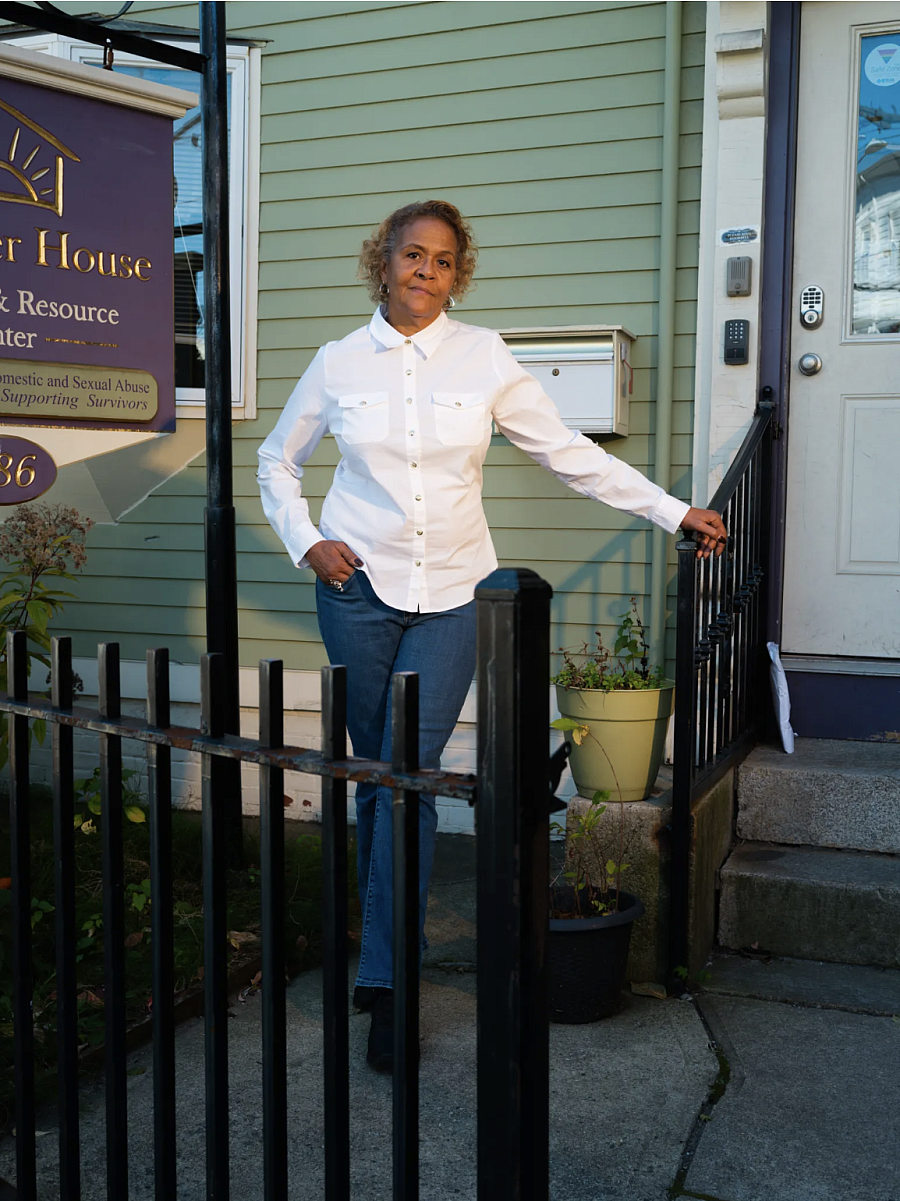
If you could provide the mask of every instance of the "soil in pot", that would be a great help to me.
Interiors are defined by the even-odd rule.
[[[588,1023],[613,1015],[620,1009],[633,922],[645,913],[643,902],[623,890],[619,895],[619,911],[599,916],[551,916],[548,949],[550,1019],[559,1023]],[[570,885],[552,890],[553,913],[575,913],[574,890]],[[590,908],[582,892],[582,910]]]

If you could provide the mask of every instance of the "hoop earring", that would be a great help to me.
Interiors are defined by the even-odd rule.
[[[386,282],[382,281],[379,291],[379,295],[386,298],[389,294],[389,289]]]
[[[449,310],[453,309],[457,305],[452,295],[449,295],[443,307],[445,310]]]

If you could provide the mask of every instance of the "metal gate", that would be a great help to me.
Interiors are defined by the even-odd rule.
[[[529,570],[500,570],[478,587],[478,709],[477,776],[418,770],[418,677],[404,672],[392,680],[392,764],[346,757],[346,670],[338,665],[322,669],[322,752],[284,745],[282,663],[260,662],[259,740],[225,734],[224,656],[208,653],[201,660],[201,730],[170,725],[168,651],[147,651],[148,695],[146,720],[121,715],[118,645],[99,646],[99,709],[75,707],[70,638],[53,640],[51,702],[29,698],[26,635],[11,632],[7,645],[8,695],[0,695],[0,711],[9,714],[17,1187],[18,1201],[37,1201],[29,804],[29,720],[44,720],[52,727],[58,1061],[59,1197],[67,1201],[81,1197],[76,964],[73,732],[77,728],[98,734],[102,809],[105,1065],[107,1196],[113,1201],[128,1198],[122,770],[122,737],[142,741],[147,746],[151,866],[155,1197],[167,1201],[177,1196],[171,810],[171,749],[195,752],[202,759],[202,812],[206,1143],[206,1196],[217,1201],[229,1198],[227,974],[227,859],[228,805],[234,762],[257,764],[260,770],[264,1195],[267,1201],[286,1201],[289,1192],[285,1014],[283,773],[287,770],[321,776],[323,822],[325,1201],[350,1201],[350,1118],[348,1073],[347,780],[375,782],[393,788],[395,1055],[393,1083],[393,1195],[396,1201],[412,1201],[419,1196],[418,1015],[418,795],[427,791],[464,799],[475,806],[477,826],[477,1003],[478,1197],[485,1201],[546,1201],[548,1194],[548,1020],[545,973],[548,882],[549,585]]]

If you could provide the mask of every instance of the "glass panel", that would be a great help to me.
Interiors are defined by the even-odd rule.
[[[861,39],[853,282],[852,334],[865,336],[900,334],[900,36],[899,32],[866,36]]]
[[[116,61],[113,69],[122,73],[192,92],[198,97],[198,104],[174,123],[174,283],[175,305],[175,363],[176,389],[203,389],[205,385],[205,360],[202,235],[202,161],[199,99],[201,82],[200,74],[173,68],[138,65]],[[229,72],[227,79],[229,142],[230,151],[232,80]]]

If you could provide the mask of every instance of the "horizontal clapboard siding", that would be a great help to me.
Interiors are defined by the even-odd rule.
[[[322,342],[340,337],[369,319],[370,305],[356,276],[356,249],[375,224],[396,205],[427,195],[444,195],[469,215],[481,247],[477,287],[457,313],[461,320],[492,326],[622,323],[637,335],[629,438],[607,440],[609,451],[647,472],[653,464],[665,33],[664,3],[276,3],[229,0],[229,30],[262,39],[261,180],[257,420],[233,427],[242,665],[276,655],[290,668],[315,669],[323,662],[311,580],[295,570],[262,515],[255,480],[256,449],[275,421],[295,381]],[[532,566],[555,588],[552,646],[577,645],[599,629],[609,635],[629,596],[648,597],[650,538],[646,524],[577,496],[500,437],[493,438],[485,474],[485,508],[502,564]],[[202,457],[114,526],[97,526],[90,535],[91,559],[65,616],[79,654],[92,654],[97,641],[118,638],[126,658],[142,658],[147,644],[166,642],[177,659],[194,663],[204,648],[203,517],[206,466]],[[677,258],[673,491],[689,498],[703,86],[703,4],[685,4]],[[305,478],[315,519],[337,463],[336,445],[329,439],[314,453]],[[129,16],[194,27],[194,4],[136,4]]]

